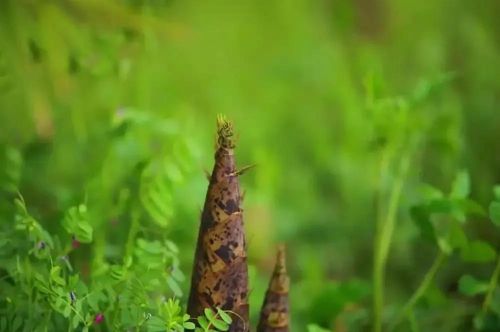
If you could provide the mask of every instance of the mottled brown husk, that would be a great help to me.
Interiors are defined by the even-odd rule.
[[[248,275],[246,245],[242,212],[240,205],[241,200],[238,176],[235,163],[233,151],[234,147],[232,125],[223,118],[218,118],[218,137],[214,168],[211,177],[202,214],[196,250],[187,312],[193,317],[203,316],[203,308],[219,308],[233,312],[233,322],[229,330],[233,332],[244,332],[249,331],[248,317],[249,313],[248,302]]]
[[[277,258],[275,268],[268,287],[262,307],[259,323],[257,328],[257,332],[289,332],[289,300],[288,296],[289,288],[289,278],[287,274],[286,265],[285,250],[282,245],[278,250]]]

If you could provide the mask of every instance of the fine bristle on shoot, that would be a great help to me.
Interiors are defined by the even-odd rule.
[[[235,147],[233,125],[224,115],[220,114],[217,117],[217,143],[219,148],[233,149]]]

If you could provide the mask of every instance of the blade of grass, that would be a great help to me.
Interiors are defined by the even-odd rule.
[[[498,279],[500,275],[500,256],[499,256],[495,269],[490,280],[488,290],[483,303],[482,308],[483,313],[486,313],[491,303],[494,291],[496,288],[498,283]]]
[[[397,315],[396,318],[391,327],[390,330],[393,330],[402,319],[406,315],[413,311],[413,308],[418,301],[425,293],[435,278],[439,270],[448,257],[443,251],[441,251],[436,257],[433,263],[427,272],[424,276],[419,286]]]
[[[409,156],[405,155],[401,158],[397,176],[392,187],[386,215],[381,214],[379,206],[379,218],[377,222],[377,228],[375,240],[374,257],[373,284],[374,291],[373,306],[373,320],[374,318],[373,332],[382,332],[382,316],[384,300],[384,287],[385,271],[388,254],[395,226],[398,207],[401,194],[409,168]],[[388,167],[384,161],[382,167]],[[384,168],[381,170],[385,172]]]

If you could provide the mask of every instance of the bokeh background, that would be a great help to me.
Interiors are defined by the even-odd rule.
[[[79,0],[4,0],[0,2],[0,142],[6,159],[11,151],[20,151],[23,172],[14,177],[28,205],[51,232],[60,232],[61,215],[68,206],[85,199],[98,217],[91,219],[97,243],[106,259],[117,259],[128,234],[129,220],[113,210],[122,189],[145,175],[136,171],[139,164],[156,159],[166,168],[169,210],[142,223],[145,234],[157,223],[156,236],[172,239],[180,248],[182,271],[190,274],[199,218],[207,184],[204,171],[212,168],[216,114],[223,113],[233,120],[238,134],[237,158],[240,165],[258,164],[241,179],[246,193],[244,205],[251,269],[251,309],[254,322],[273,266],[276,244],[286,242],[292,283],[292,331],[305,331],[308,323],[339,331],[358,331],[370,327],[374,238],[379,200],[383,201],[397,177],[400,158],[407,158],[410,166],[404,180],[387,266],[385,307],[388,314],[409,297],[432,262],[437,247],[422,240],[407,211],[416,202],[423,182],[448,192],[458,170],[469,170],[473,198],[484,204],[490,201],[492,184],[500,182],[500,40],[500,1],[290,0],[275,1]],[[468,269],[490,276],[493,265],[469,266],[452,259],[424,299],[420,327],[438,331],[454,330],[469,324],[468,305],[456,294],[457,280]],[[468,233],[498,243],[499,233],[480,218],[468,225]],[[380,177],[381,160],[387,160],[386,172]],[[90,245],[80,259],[94,255]],[[426,303],[433,303],[432,310],[425,311]]]

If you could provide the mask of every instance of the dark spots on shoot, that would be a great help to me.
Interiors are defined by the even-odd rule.
[[[225,205],[221,200],[217,199],[215,201],[217,205],[220,209],[225,210]]]
[[[219,279],[216,284],[214,288],[214,291],[218,292],[220,289],[220,288],[222,281],[223,280]]]
[[[233,308],[235,300],[233,299],[235,298],[229,297],[228,297],[225,304],[224,303],[223,310],[231,310]]]
[[[215,251],[218,256],[227,264],[234,258],[234,255],[231,251],[229,246],[225,245],[224,245],[219,248],[219,249]]]
[[[234,213],[239,211],[239,207],[237,202],[235,200],[231,199],[226,202],[226,211],[230,214]]]

